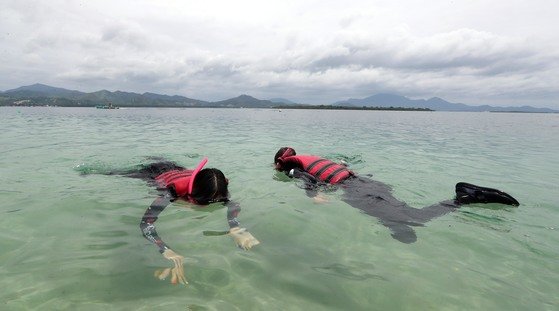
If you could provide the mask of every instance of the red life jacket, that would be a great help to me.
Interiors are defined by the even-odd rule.
[[[193,170],[172,170],[159,175],[155,179],[157,184],[161,187],[168,188],[172,187],[178,197],[183,197],[189,194],[189,185],[191,181],[192,177]]]
[[[172,170],[159,175],[155,179],[159,187],[170,188],[172,187],[178,197],[183,197],[187,196],[191,194],[193,190],[194,182],[195,178],[200,171],[208,161],[208,160],[205,156],[194,170]]]
[[[341,182],[353,174],[353,173],[344,166],[320,157],[311,155],[297,155],[285,157],[280,159],[283,163],[292,163],[324,182],[334,184]]]

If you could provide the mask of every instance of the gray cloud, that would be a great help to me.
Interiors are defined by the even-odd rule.
[[[495,16],[495,24],[479,17],[481,3],[450,4],[444,1],[425,3],[394,1],[383,3],[354,0],[343,5],[337,2],[290,1],[264,5],[257,1],[183,3],[171,1],[135,1],[131,3],[106,1],[84,2],[54,0],[49,2],[23,1],[4,1],[0,6],[0,57],[0,86],[2,90],[38,82],[86,91],[95,91],[101,89],[176,94],[207,100],[219,100],[245,93],[262,98],[281,97],[304,103],[329,103],[351,97],[364,97],[379,92],[391,92],[412,97],[441,97],[456,102],[510,105],[529,104],[559,108],[557,97],[559,90],[559,34],[549,30],[558,26],[552,15],[544,13],[559,6],[546,1],[547,10],[536,10],[540,1],[510,4],[497,1],[483,8],[484,16]],[[499,19],[503,14],[524,19]]]
[[[349,66],[355,66],[361,68],[391,68],[397,70],[407,70],[436,71],[458,69],[469,69],[471,73],[483,75],[491,75],[517,71],[523,71],[530,72],[542,69],[551,61],[557,61],[556,56],[552,57],[545,56],[526,42],[522,42],[468,29],[461,29],[450,33],[440,34],[426,38],[409,37],[394,39],[389,42],[382,40],[374,40],[341,38],[339,46],[334,43],[328,49],[329,55],[316,57],[308,69],[321,71],[325,69]]]
[[[151,34],[144,32],[142,28],[137,25],[129,24],[115,24],[107,26],[101,30],[101,41],[112,46],[123,46],[124,48],[136,50],[143,50],[147,49],[152,45],[150,36]]]

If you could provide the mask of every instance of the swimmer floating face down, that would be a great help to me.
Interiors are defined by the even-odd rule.
[[[466,204],[484,204],[497,203],[512,206],[519,206],[519,202],[508,193],[492,188],[484,187],[464,182],[460,182],[455,185],[455,195],[453,199],[443,201],[421,208],[414,208],[393,196],[390,186],[366,176],[360,176],[348,168],[346,162],[336,163],[328,159],[313,155],[297,155],[294,149],[289,147],[281,147],[274,156],[275,169],[284,172],[290,177],[302,180],[304,184],[302,187],[308,196],[316,200],[321,194],[333,190],[332,186],[341,186],[334,188],[342,190],[341,200],[371,216],[376,217],[380,223],[390,229],[392,237],[403,243],[414,243],[417,239],[414,227],[423,226],[431,220],[454,211]]]

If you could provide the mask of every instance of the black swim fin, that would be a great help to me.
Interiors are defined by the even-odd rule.
[[[462,182],[457,183],[455,188],[456,192],[456,199],[460,204],[483,203],[498,203],[515,206],[519,206],[519,202],[514,198],[510,195],[506,193],[496,189],[488,188]]]

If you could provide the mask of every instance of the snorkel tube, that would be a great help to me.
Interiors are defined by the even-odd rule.
[[[189,195],[192,194],[192,190],[194,185],[196,175],[199,173],[208,161],[208,157],[204,157],[192,173],[188,187],[188,193]]]

